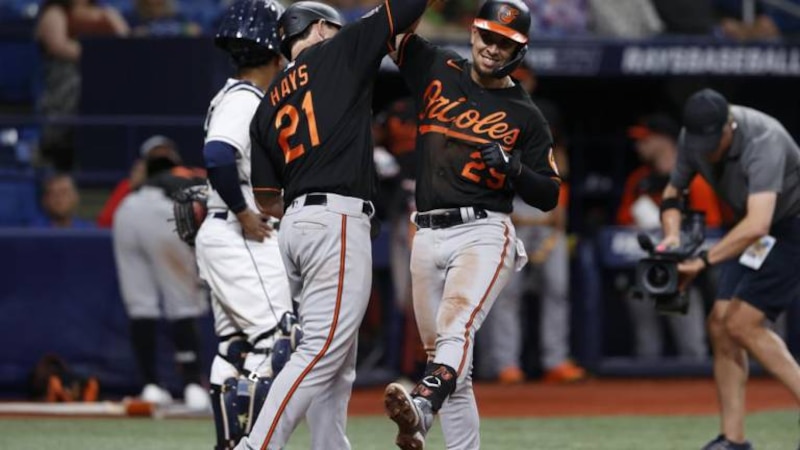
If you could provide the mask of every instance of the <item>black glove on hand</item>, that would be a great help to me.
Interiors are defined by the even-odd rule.
[[[493,142],[479,146],[482,159],[489,167],[494,169],[513,178],[517,177],[521,172],[522,168],[520,158],[517,152],[510,154],[504,151],[499,143]]]

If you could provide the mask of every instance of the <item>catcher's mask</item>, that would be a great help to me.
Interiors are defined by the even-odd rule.
[[[238,0],[227,9],[223,17],[215,38],[215,44],[230,54],[237,66],[242,67],[256,67],[267,63],[279,55],[280,41],[278,30],[278,21],[285,8],[275,0]]]

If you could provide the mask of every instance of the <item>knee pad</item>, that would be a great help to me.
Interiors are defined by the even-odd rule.
[[[230,363],[241,373],[244,367],[244,363],[247,356],[252,350],[252,345],[247,341],[246,336],[242,335],[237,335],[225,337],[220,337],[220,342],[218,346],[218,355]]]
[[[292,352],[292,346],[290,338],[286,337],[282,337],[277,340],[273,346],[271,354],[271,368],[273,377],[277,376],[280,371],[281,371],[288,361]]]
[[[290,335],[291,351],[295,351],[302,341],[303,336],[303,332],[299,324],[295,324],[292,328]]]
[[[302,341],[303,333],[296,316],[290,312],[285,312],[278,325],[280,331],[280,335],[273,345],[271,356],[271,365],[273,377],[279,373],[288,361],[292,353],[295,351]]]
[[[238,390],[238,382],[237,378],[229,378],[221,385],[211,385],[211,396],[213,413],[217,438],[217,443],[214,450],[229,450],[234,448],[238,442],[244,435],[244,429],[240,420],[240,411],[241,407],[239,403]]]
[[[278,327],[282,335],[287,335],[287,336],[291,334],[291,331],[295,325],[299,325],[299,321],[297,317],[294,313],[286,311],[282,316],[278,323]]]
[[[297,318],[292,312],[287,312],[283,314],[278,326],[282,336],[290,338],[291,346],[291,350],[294,351],[299,345],[302,339],[303,335],[299,320]]]

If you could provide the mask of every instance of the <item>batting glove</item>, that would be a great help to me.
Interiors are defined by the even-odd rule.
[[[508,154],[496,141],[480,146],[480,151],[482,159],[489,167],[514,178],[521,173],[522,167],[519,155],[515,154]]]

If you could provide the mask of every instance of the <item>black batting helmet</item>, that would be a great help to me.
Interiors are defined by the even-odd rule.
[[[495,70],[493,76],[503,78],[515,70],[522,62],[527,51],[528,37],[531,24],[530,10],[526,4],[520,0],[488,0],[481,7],[473,23],[476,28],[499,34],[519,44],[519,48],[507,64]]]
[[[304,33],[309,26],[321,20],[324,20],[329,23],[338,27],[342,27],[344,23],[340,14],[335,8],[323,3],[312,1],[300,1],[289,6],[281,17],[279,27],[282,41],[281,46],[281,51],[287,59],[291,59],[291,44],[294,39]]]
[[[283,6],[275,0],[237,0],[226,10],[219,27],[215,40],[215,44],[230,54],[238,66],[251,67],[266,63],[279,54],[280,40],[278,29],[279,19],[284,10]]]

